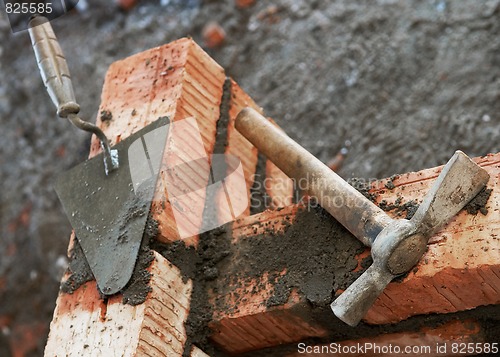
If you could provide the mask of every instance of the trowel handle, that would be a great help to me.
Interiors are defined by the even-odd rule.
[[[367,246],[371,246],[375,238],[392,220],[389,216],[319,160],[280,130],[273,125],[264,117],[252,108],[245,108],[238,114],[235,124],[236,129],[270,160],[291,178],[296,180],[300,188],[305,190],[311,196],[317,199],[320,205],[362,242]]]
[[[80,108],[76,101],[68,67],[66,60],[49,21],[46,17],[36,16],[29,22],[29,33],[42,79],[53,102],[57,108],[57,113],[59,117],[66,118],[71,114],[77,114]]]

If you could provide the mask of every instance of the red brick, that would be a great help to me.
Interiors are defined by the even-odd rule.
[[[500,197],[500,153],[476,160],[492,175],[488,185],[493,191],[487,205],[490,214],[484,216],[480,214],[475,216],[462,211],[448,224],[431,238],[428,250],[416,268],[401,282],[391,282],[366,315],[365,321],[374,324],[394,323],[412,316],[433,313],[446,313],[467,310],[483,305],[500,304],[500,240],[498,236]],[[305,298],[298,293],[285,305],[278,307],[280,314],[287,317],[276,322],[275,328],[286,331],[296,331],[285,336],[275,336],[268,334],[270,327],[263,326],[258,320],[276,314],[276,308],[266,308],[264,303],[273,291],[272,286],[260,288],[267,280],[265,275],[252,284],[242,280],[243,290],[232,289],[226,293],[219,289],[217,299],[225,301],[220,305],[228,307],[223,311],[215,310],[212,324],[214,341],[225,347],[228,352],[237,353],[250,348],[252,344],[261,348],[278,344],[295,342],[311,336],[312,329],[320,336],[324,333],[321,326],[310,320],[311,311]],[[396,187],[393,191],[385,188],[386,179],[374,184],[373,192],[379,193],[378,199],[394,202],[399,195],[404,196],[404,201],[421,200],[440,171],[441,167],[405,174],[393,180]],[[282,217],[290,217],[290,223],[294,224],[294,213],[300,210],[300,206],[289,206],[280,212],[268,211],[236,221],[233,226],[233,240],[236,245],[239,239],[257,239],[252,237],[270,231],[277,231],[285,229]],[[302,323],[307,324],[309,328],[293,329]],[[261,334],[268,336],[267,340],[258,341]],[[369,253],[365,251],[358,259],[366,257]],[[354,271],[361,269],[359,265]]]
[[[223,28],[216,22],[213,21],[206,24],[202,30],[202,36],[204,40],[206,46],[210,48],[215,48],[221,46],[225,40],[226,34]]]
[[[72,294],[60,293],[58,299],[44,356],[87,355],[112,355],[118,351],[124,355],[155,355],[182,356],[187,335],[183,325],[188,315],[192,285],[191,281],[184,282],[179,270],[155,252],[155,260],[148,270],[152,273],[151,284],[152,290],[145,303],[135,306],[121,304],[121,295],[114,295],[106,302],[101,299],[93,282],[86,283]]]
[[[222,96],[222,90],[225,78],[223,69],[190,39],[180,39],[172,43],[143,52],[112,64],[106,76],[101,99],[100,111],[111,111],[113,119],[105,124],[98,116],[97,123],[114,144],[160,117],[167,116],[174,122],[191,117],[195,118],[201,135],[208,164],[215,144],[216,127],[220,114],[219,109]],[[172,167],[186,159],[182,155],[191,151],[193,157],[197,157],[201,149],[196,150],[192,146],[192,137],[170,133],[167,139],[167,147],[175,146],[182,149],[183,153],[172,149],[164,158],[163,169],[159,177],[159,185],[162,189],[156,193],[152,209],[154,214],[160,225],[160,241],[171,241],[179,239],[178,227],[187,224],[201,227],[205,193],[201,193],[201,198],[190,204],[186,219],[181,222],[176,222],[168,195],[165,189],[166,167]],[[199,180],[206,180],[197,186],[206,186],[209,175],[209,166],[199,167]],[[100,151],[99,143],[94,136],[91,149],[91,157]],[[196,243],[196,235],[192,241]]]

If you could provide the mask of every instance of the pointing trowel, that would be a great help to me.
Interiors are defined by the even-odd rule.
[[[45,17],[37,16],[29,22],[29,32],[42,78],[52,101],[56,105],[58,117],[67,119],[78,128],[94,133],[100,140],[103,152],[91,159],[60,175],[56,181],[55,188],[102,293],[109,295],[119,292],[130,280],[136,261],[156,185],[156,180],[162,160],[168,129],[167,118],[161,118],[115,145],[111,148],[108,140],[100,128],[77,117],[80,109],[76,101],[67,64],[49,21]]]

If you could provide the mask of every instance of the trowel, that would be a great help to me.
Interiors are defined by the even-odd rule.
[[[81,119],[78,115],[80,108],[75,98],[67,63],[49,21],[45,17],[36,16],[29,22],[29,32],[40,72],[44,83],[52,101],[56,105],[58,117],[67,119],[78,128],[95,134],[100,141],[103,152],[91,159],[80,164],[69,171],[60,175],[56,181],[55,188],[99,287],[103,294],[112,295],[123,289],[131,278],[137,258],[156,185],[156,181],[160,167],[168,131],[167,117],[161,118],[112,147],[102,130],[95,125]]]

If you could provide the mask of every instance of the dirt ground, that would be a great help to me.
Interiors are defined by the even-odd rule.
[[[79,9],[54,21],[53,25],[68,60],[83,117],[95,121],[104,77],[110,63],[130,55],[190,34],[202,46],[202,27],[210,21],[217,21],[227,33],[226,42],[220,48],[206,49],[227,71],[292,137],[325,162],[337,154],[342,147],[348,146],[349,151],[339,174],[344,177],[378,178],[444,164],[457,148],[474,157],[500,150],[500,0],[476,1],[417,0],[401,2],[394,0],[364,1],[360,2],[295,0],[256,1],[256,5],[243,9],[237,8],[234,0],[219,1],[143,0],[129,12],[120,11],[111,1],[80,0]],[[21,341],[25,355],[41,356],[58,289],[60,277],[66,266],[66,251],[70,228],[52,187],[55,176],[85,159],[88,152],[89,136],[56,117],[54,108],[43,88],[26,32],[11,34],[5,13],[0,9],[0,178],[2,185],[0,197],[0,355],[9,356],[9,344]]]

